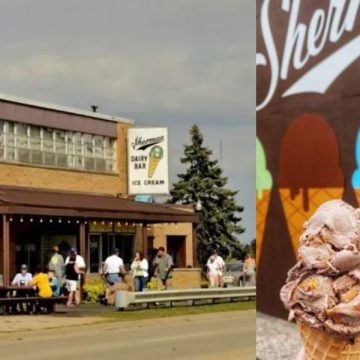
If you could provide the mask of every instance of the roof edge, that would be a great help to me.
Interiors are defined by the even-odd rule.
[[[136,124],[134,120],[116,116],[94,112],[60,105],[53,104],[45,102],[28,99],[23,98],[0,93],[0,101],[14,103],[32,107],[40,108],[54,111],[72,114],[104,120],[114,122],[125,123],[133,125]]]

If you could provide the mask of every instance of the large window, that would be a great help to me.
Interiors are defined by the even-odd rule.
[[[58,167],[103,172],[116,172],[116,161],[115,152],[116,140],[108,137],[77,132],[67,131],[0,120],[0,160],[13,161],[23,163],[41,164]]]

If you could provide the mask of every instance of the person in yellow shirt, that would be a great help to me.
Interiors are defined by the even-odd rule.
[[[31,282],[31,286],[32,286],[36,287],[39,297],[44,297],[44,298],[48,297],[52,297],[52,291],[49,279],[47,273],[43,272],[41,266],[37,266],[36,271],[36,273]]]

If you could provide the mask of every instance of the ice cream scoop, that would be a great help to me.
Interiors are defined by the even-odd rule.
[[[313,215],[304,225],[304,233],[302,234],[298,254],[298,263],[289,271],[286,283],[281,290],[280,296],[285,306],[290,312],[289,317],[316,329],[344,338],[350,338],[360,335],[360,263],[359,238],[360,220],[359,211],[341,200],[334,200],[325,203],[318,208]]]

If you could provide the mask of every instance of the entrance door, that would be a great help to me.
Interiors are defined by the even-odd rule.
[[[186,237],[184,236],[167,236],[167,250],[168,254],[172,256],[174,262],[174,266],[180,268],[185,268],[186,266]]]
[[[133,255],[133,243],[134,235],[132,234],[110,234],[108,235],[109,243],[109,253],[116,247],[119,251],[119,255],[123,260],[124,264],[131,264]]]
[[[101,262],[102,256],[102,234],[89,234],[88,258],[89,265],[88,272],[93,273],[101,272],[102,270],[102,260]]]

